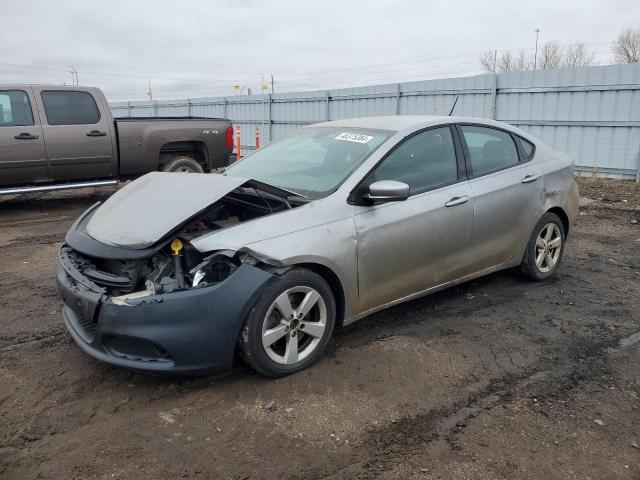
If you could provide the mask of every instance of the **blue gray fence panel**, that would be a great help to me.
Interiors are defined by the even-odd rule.
[[[255,130],[259,128],[262,145],[302,126],[322,121],[361,116],[407,114],[447,115],[458,97],[454,115],[493,118],[513,124],[539,138],[557,150],[567,152],[575,158],[577,168],[586,172],[640,179],[640,64],[533,71],[432,80],[318,91],[147,102],[119,102],[111,105],[115,117],[170,116],[226,117],[241,127],[242,148],[246,151],[255,148]]]

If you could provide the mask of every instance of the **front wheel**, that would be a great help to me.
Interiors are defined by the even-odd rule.
[[[563,223],[558,216],[552,213],[545,213],[535,227],[529,240],[521,265],[522,271],[531,279],[535,281],[540,281],[545,280],[553,275],[556,271],[560,263],[564,249],[565,239],[565,232]]]
[[[302,370],[317,361],[322,355],[332,335],[336,317],[336,307],[335,300],[330,288],[321,276],[306,269],[294,268],[281,275],[265,288],[253,306],[243,327],[238,341],[241,353],[247,363],[255,370],[269,377],[280,377]]]

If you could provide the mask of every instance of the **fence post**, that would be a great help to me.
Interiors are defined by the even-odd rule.
[[[496,118],[497,96],[497,89],[498,75],[496,72],[493,76],[493,79],[491,93],[490,118],[495,120]]]
[[[127,111],[128,117],[131,117],[131,107],[132,109],[131,103],[129,100],[127,103]]]
[[[228,118],[227,109],[227,98],[225,97],[223,97],[223,118]]]
[[[191,99],[187,99],[187,116],[190,117],[191,115]]]
[[[156,117],[158,116],[157,111],[157,102],[154,101],[153,104],[153,116]]]
[[[396,87],[396,100],[395,113],[396,115],[400,115],[400,106],[401,88],[401,84],[397,82]]]
[[[330,121],[330,92],[328,89],[325,93],[325,113],[326,121]]]
[[[272,118],[272,107],[273,101],[272,94],[267,94],[268,96],[268,107],[267,111],[268,115],[268,141],[271,142],[273,137],[272,136],[272,127],[273,123]]]

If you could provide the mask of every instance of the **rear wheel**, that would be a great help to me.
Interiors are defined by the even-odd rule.
[[[552,213],[546,213],[539,221],[534,229],[530,238],[521,264],[521,268],[526,275],[531,279],[537,281],[542,281],[552,276],[556,271],[560,263],[564,249],[565,237],[565,233],[563,224],[559,217]]]
[[[336,310],[335,301],[330,288],[322,277],[306,269],[295,268],[277,277],[275,281],[266,287],[252,308],[242,329],[239,342],[242,355],[247,363],[258,372],[270,377],[281,377],[301,370],[311,365],[321,357],[332,335],[335,323]]]
[[[162,166],[162,171],[167,172],[190,173],[203,173],[204,171],[203,167],[196,160],[191,157],[187,156],[179,156],[170,160]]]

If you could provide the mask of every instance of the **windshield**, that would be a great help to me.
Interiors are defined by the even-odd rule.
[[[225,174],[253,179],[285,189],[315,199],[324,197],[332,192],[370,155],[394,132],[382,130],[338,127],[307,127],[298,130],[262,149],[258,150],[235,164],[227,168]]]

